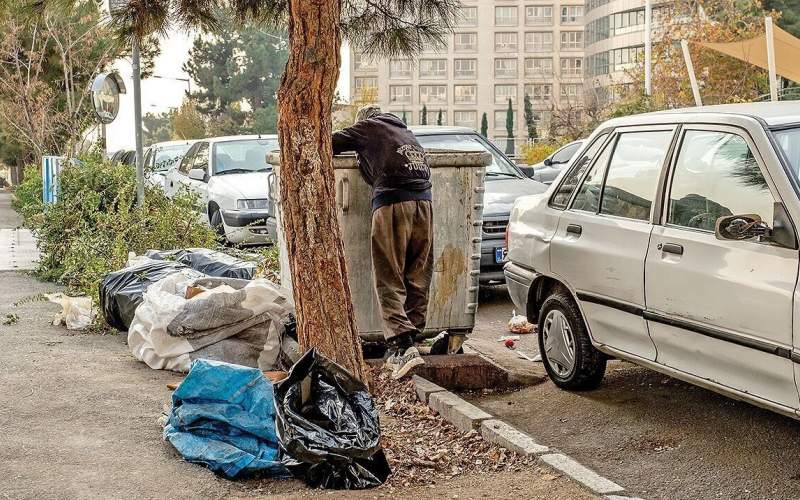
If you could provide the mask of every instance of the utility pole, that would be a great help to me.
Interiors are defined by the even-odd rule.
[[[776,71],[776,66],[774,44],[774,36],[773,21],[771,17],[767,16],[765,19],[765,32],[767,51],[770,92],[771,101],[775,102],[778,101],[778,89]]]
[[[143,152],[142,125],[141,90],[140,55],[140,49],[138,40],[134,39],[133,44],[132,59],[134,104],[136,163],[137,203],[141,207],[144,203],[144,175]]]
[[[652,11],[651,0],[645,0],[644,50],[645,64],[645,95],[652,96]]]

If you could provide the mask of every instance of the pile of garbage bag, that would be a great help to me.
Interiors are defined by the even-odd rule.
[[[145,253],[146,257],[156,260],[171,260],[185,265],[208,276],[244,279],[249,280],[254,278],[257,268],[255,263],[239,259],[221,252],[204,248],[191,248],[167,251],[150,250]]]
[[[379,486],[392,473],[380,444],[381,437],[378,412],[366,387],[340,366],[311,349],[292,367],[287,378],[272,387],[259,370],[213,361],[195,360],[188,375],[173,395],[173,403],[163,435],[187,461],[202,464],[225,477],[234,478],[257,472],[276,477],[285,477],[289,474],[305,480],[310,486],[333,489],[361,489]]]

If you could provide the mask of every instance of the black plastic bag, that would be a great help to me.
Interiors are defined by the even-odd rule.
[[[218,251],[202,248],[185,249],[165,251],[149,250],[145,255],[151,259],[160,260],[173,260],[209,276],[252,280],[258,266],[254,263],[242,260]]]
[[[291,369],[287,378],[275,385],[276,431],[284,453],[301,464],[290,468],[295,475],[302,476],[310,486],[332,489],[361,489],[377,487],[392,474],[380,444],[381,435],[378,412],[366,387],[343,368],[311,349]]]
[[[101,283],[99,293],[100,305],[104,318],[109,325],[119,330],[124,331],[128,330],[133,319],[136,309],[143,299],[143,295],[149,285],[179,271],[189,269],[184,264],[170,261],[150,261],[107,274]],[[196,273],[198,278],[204,276],[200,273]]]

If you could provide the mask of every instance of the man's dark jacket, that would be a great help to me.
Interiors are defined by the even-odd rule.
[[[383,206],[405,201],[431,200],[430,170],[425,157],[425,152],[413,134],[400,119],[391,114],[383,113],[369,119],[359,121],[351,127],[333,133],[333,153],[338,154],[348,151],[355,151],[358,157],[361,174],[367,183],[373,187],[373,195],[372,206],[373,210]]]

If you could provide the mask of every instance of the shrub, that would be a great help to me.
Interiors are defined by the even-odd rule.
[[[98,298],[98,286],[104,275],[125,265],[129,252],[142,253],[148,249],[168,249],[192,247],[215,247],[214,232],[200,220],[196,208],[196,198],[181,194],[173,199],[168,199],[160,188],[147,185],[143,207],[136,206],[136,188],[135,171],[131,167],[104,161],[98,152],[81,157],[81,164],[65,166],[61,171],[59,199],[55,204],[45,205],[33,203],[34,181],[17,192],[17,203],[21,207],[26,225],[37,235],[41,258],[37,271],[39,277],[65,284],[70,292]],[[41,177],[39,177],[39,199],[41,199]]]
[[[521,145],[519,159],[521,163],[531,165],[538,163],[542,161],[556,151],[558,146],[549,143],[537,142],[537,143]]]
[[[23,182],[14,188],[14,197],[12,203],[12,207],[26,220],[37,213],[40,213],[43,209],[43,205],[42,198],[43,194],[42,177],[40,168],[36,165],[27,165],[24,171]]]

